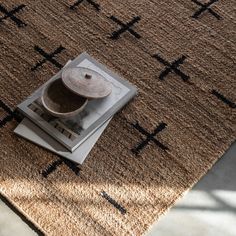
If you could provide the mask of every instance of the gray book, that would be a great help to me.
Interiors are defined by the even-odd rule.
[[[84,142],[73,152],[72,153],[66,148],[40,128],[27,118],[24,118],[20,124],[15,128],[14,133],[50,151],[77,163],[82,164],[97,141],[109,123],[112,118],[111,118],[107,121],[99,128]]]
[[[121,78],[103,65],[98,62],[86,53],[83,53],[65,66],[72,67],[85,67],[96,71],[105,77],[112,85],[112,93],[107,97],[101,99],[91,100],[89,101],[84,110],[75,117],[67,119],[57,118],[45,112],[41,103],[41,99],[42,89],[49,83],[57,79],[61,78],[61,74],[63,69],[59,72],[43,85],[24,101],[18,105],[20,111],[33,122],[59,142],[71,152],[75,151],[78,146],[80,145],[91,135],[136,95],[137,91],[136,87],[135,87],[127,81]]]

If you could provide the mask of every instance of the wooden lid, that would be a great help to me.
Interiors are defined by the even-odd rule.
[[[110,94],[112,90],[112,86],[110,82],[105,79],[102,75],[95,71],[87,68],[81,67],[77,67],[73,68],[67,68],[63,70],[62,75],[62,80],[65,86],[77,94],[84,97],[89,98],[102,98],[107,96]]]

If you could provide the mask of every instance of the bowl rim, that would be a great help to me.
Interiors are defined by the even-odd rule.
[[[85,106],[86,106],[88,102],[88,98],[81,96],[80,96],[77,94],[76,93],[77,96],[82,98],[85,99],[84,103],[79,108],[69,112],[64,113],[55,111],[48,107],[45,102],[44,97],[45,94],[48,89],[49,89],[50,85],[57,81],[57,79],[53,81],[43,88],[41,96],[41,99],[43,107],[51,114],[55,116],[62,117],[69,115],[77,115],[73,113],[77,112],[78,112],[78,113],[83,110]],[[64,87],[68,89],[66,86]],[[60,77],[58,80],[61,79]],[[73,93],[72,90],[71,92]]]

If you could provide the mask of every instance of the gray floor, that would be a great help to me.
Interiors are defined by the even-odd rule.
[[[152,226],[146,236],[211,236],[236,236],[236,143],[234,143],[227,153],[223,156],[209,172],[206,176],[201,179],[197,185],[188,193],[164,216],[156,223]],[[0,236],[33,236],[38,235],[26,224],[7,206],[0,199]]]
[[[190,191],[164,216],[155,224],[151,228],[147,236],[163,236],[209,236],[236,236],[236,143],[234,143],[228,151],[200,181],[196,184],[194,188]]]

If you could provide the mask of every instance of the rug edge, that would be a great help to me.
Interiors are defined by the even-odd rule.
[[[0,190],[0,200],[10,208],[17,216],[21,218],[22,221],[26,224],[36,233],[40,236],[45,236],[47,234],[34,220],[30,217],[19,207],[9,198]]]

